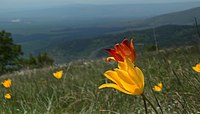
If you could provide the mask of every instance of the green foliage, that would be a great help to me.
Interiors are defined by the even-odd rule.
[[[22,54],[21,46],[13,43],[12,36],[11,38],[11,33],[9,33],[5,31],[1,31],[0,34],[0,72],[3,72],[12,70],[17,68],[18,66],[18,64],[16,63],[19,58],[20,54],[21,56]]]
[[[145,48],[146,51],[156,51],[156,46],[154,45],[146,45]]]
[[[35,57],[34,58],[32,54],[30,54],[29,57],[28,61],[28,65],[32,66],[36,66],[37,65],[37,61]]]
[[[42,53],[39,53],[37,57],[37,62],[39,63],[36,63],[40,66],[46,66],[53,65],[54,61],[52,58],[50,58],[46,52]]]
[[[40,53],[36,56],[34,56],[31,54],[29,54],[29,57],[27,59],[23,58],[20,59],[18,63],[19,64],[20,64],[22,68],[28,68],[26,67],[33,68],[40,68],[46,66],[50,66],[54,64],[54,60],[50,57],[49,56],[45,51],[44,53]]]

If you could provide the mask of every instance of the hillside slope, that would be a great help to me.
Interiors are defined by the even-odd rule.
[[[114,62],[108,63],[103,60],[92,60],[88,61],[80,61],[72,62],[54,67],[49,67],[40,69],[26,70],[20,71],[13,73],[6,74],[0,77],[0,82],[8,78],[12,80],[12,87],[8,89],[2,87],[0,90],[1,98],[0,106],[1,108],[0,113],[5,114],[13,113],[14,114],[34,113],[39,114],[64,114],[68,113],[73,114],[81,113],[86,114],[108,114],[112,113],[121,114],[128,114],[132,113],[136,114],[140,113],[145,114],[144,107],[141,96],[128,95],[111,88],[107,88],[99,90],[98,87],[102,84],[112,82],[102,75],[107,70],[116,68],[118,66]],[[161,93],[154,92],[163,110],[164,114],[169,114],[173,113],[184,114],[198,113],[200,108],[199,92],[200,84],[198,73],[192,70],[192,66],[199,62],[200,48],[195,47],[188,49],[177,49],[170,51],[165,51],[159,54],[147,53],[137,54],[136,65],[144,72],[145,82],[144,94],[157,108],[157,103],[152,92],[152,87],[159,82],[163,82],[163,89]],[[52,73],[59,70],[63,70],[64,74],[62,78],[58,80],[52,76]],[[10,99],[3,99],[3,94],[9,91],[13,97]],[[148,102],[148,113],[154,113]],[[156,108],[159,114],[161,114],[160,109]]]
[[[137,24],[134,25],[134,22],[133,25],[134,26],[141,26],[145,27],[152,26],[150,27],[157,26],[166,25],[170,24],[183,25],[190,25],[194,24],[194,20],[195,16],[200,22],[200,17],[199,13],[200,11],[200,7],[195,7],[197,8],[194,8],[187,10],[171,13],[160,15],[150,18],[146,19],[142,21]]]
[[[120,42],[126,37],[130,39],[134,36],[135,49],[140,50],[144,50],[146,47],[154,45],[154,34],[153,29],[147,29],[145,30],[140,30],[118,33],[103,35],[95,38],[85,39],[80,39],[68,41],[57,41],[57,43],[47,48],[47,49],[51,54],[54,58],[60,62],[65,61],[67,61],[80,58],[98,58],[106,55],[104,49],[109,48],[110,48],[116,43]],[[157,38],[158,42],[159,48],[166,48],[184,46],[198,44],[200,40],[196,32],[196,28],[193,26],[168,25],[166,26],[162,26],[155,28],[155,34]]]

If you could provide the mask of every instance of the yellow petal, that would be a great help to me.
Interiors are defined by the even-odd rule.
[[[162,91],[163,86],[161,82],[159,83],[153,87],[153,90],[158,92]]]
[[[195,70],[196,72],[200,72],[200,68],[196,67],[192,67],[194,71]]]
[[[144,77],[143,73],[139,68],[134,66],[134,64],[132,64],[132,62],[127,58],[126,57],[124,64],[126,64],[126,70],[130,76],[133,81],[141,88],[145,87],[144,86]]]
[[[128,72],[132,80],[141,88],[145,87],[144,86],[144,76],[142,72],[138,67],[134,67],[134,64],[127,58],[125,58],[125,61],[118,64],[118,66],[120,70],[124,70]]]
[[[154,86],[153,90],[156,91],[160,92],[162,89],[158,86]]]
[[[128,72],[129,76],[130,74],[130,79],[128,80],[133,80],[136,85],[137,83],[138,87],[139,85],[143,85],[143,79],[141,78],[145,78],[143,76],[143,72],[142,74],[140,69],[136,67],[135,69],[134,64],[132,64],[132,62],[127,58],[125,58],[125,61],[118,64],[118,66],[120,70],[124,70],[124,71]],[[142,76],[137,76],[140,75]],[[143,86],[139,86],[141,87]]]
[[[99,89],[106,88],[107,87],[117,89],[117,90],[127,94],[133,94],[125,90],[119,86],[115,84],[110,84],[112,83],[109,84],[104,84],[100,86],[99,85]]]
[[[4,96],[5,98],[6,99],[11,99],[11,97],[10,93],[8,93]]]
[[[107,62],[110,62],[112,60],[117,61],[113,58],[115,57],[108,57],[106,58]]]
[[[120,84],[120,79],[118,75],[115,71],[109,70],[105,72],[104,75],[105,76],[110,80],[117,84],[118,85],[122,87],[121,82]]]
[[[100,88],[111,87],[128,94],[137,95],[141,95],[143,93],[144,85],[144,77],[142,72],[138,67],[134,67],[134,65],[129,58],[124,58],[126,59],[122,62],[118,62],[118,65],[119,69],[115,69],[114,71],[110,70],[104,73],[105,76],[109,79],[115,83],[116,84],[104,84],[98,88]],[[130,72],[132,71],[134,73],[129,73],[130,70]]]
[[[161,88],[163,87],[163,86],[161,82],[157,84],[159,85],[158,86]]]
[[[127,64],[127,66],[134,67],[134,65],[129,58],[126,57],[125,60],[125,64]]]
[[[10,88],[12,83],[13,82],[9,79],[5,80],[4,79],[4,83],[3,81],[2,83],[5,88]]]
[[[136,83],[131,79],[130,75],[126,72],[126,71],[118,69],[115,69],[115,70],[118,75],[120,79],[129,84],[133,84],[132,85]]]
[[[115,70],[118,74],[119,78],[120,76],[120,81],[124,89],[128,91],[133,94],[135,94],[136,89],[138,91],[139,88],[140,89],[138,86],[138,85],[135,84],[135,83],[130,77],[127,72],[123,71],[124,70],[115,69]],[[139,91],[141,91],[138,93],[142,93],[141,92],[143,88],[140,90]]]
[[[127,71],[127,64],[126,64],[123,62],[118,62],[118,67],[120,70],[124,70]]]
[[[137,67],[135,67],[136,72],[138,77],[137,77],[139,81],[139,86],[143,88],[144,86],[144,75],[142,71]]]
[[[60,79],[63,75],[63,70],[53,73],[53,76],[58,79]]]
[[[129,67],[132,67],[133,69],[134,65],[130,60],[129,58],[125,57],[125,58],[124,62],[118,62],[118,67],[120,70],[124,70],[127,71]]]

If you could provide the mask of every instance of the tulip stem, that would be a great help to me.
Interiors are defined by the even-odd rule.
[[[155,107],[154,106],[147,97],[143,94],[142,93],[143,98],[149,103],[156,113],[157,114],[158,114],[158,113]]]
[[[144,95],[142,94],[143,101],[144,101],[145,113],[148,114],[146,101]]]
[[[162,114],[163,114],[163,111],[161,106],[158,100],[158,99],[155,94],[153,90],[152,91],[154,96],[156,100],[157,104],[159,107]]]

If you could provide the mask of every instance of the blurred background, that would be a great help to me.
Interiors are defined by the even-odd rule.
[[[104,48],[110,48],[114,44],[122,41],[124,37],[131,38],[134,36],[134,42],[137,50],[145,49],[150,50],[154,48],[156,39],[159,49],[166,48],[177,47],[181,46],[198,44],[199,40],[195,25],[195,17],[197,22],[200,20],[200,1],[198,0],[142,0],[72,0],[36,0],[32,1],[22,0],[1,0],[0,9],[0,30],[4,30],[11,33],[15,43],[21,45],[25,57],[30,54],[35,55],[42,52],[46,52],[58,63],[66,62],[71,60],[83,58],[87,59],[90,58],[99,58],[105,56]]]

